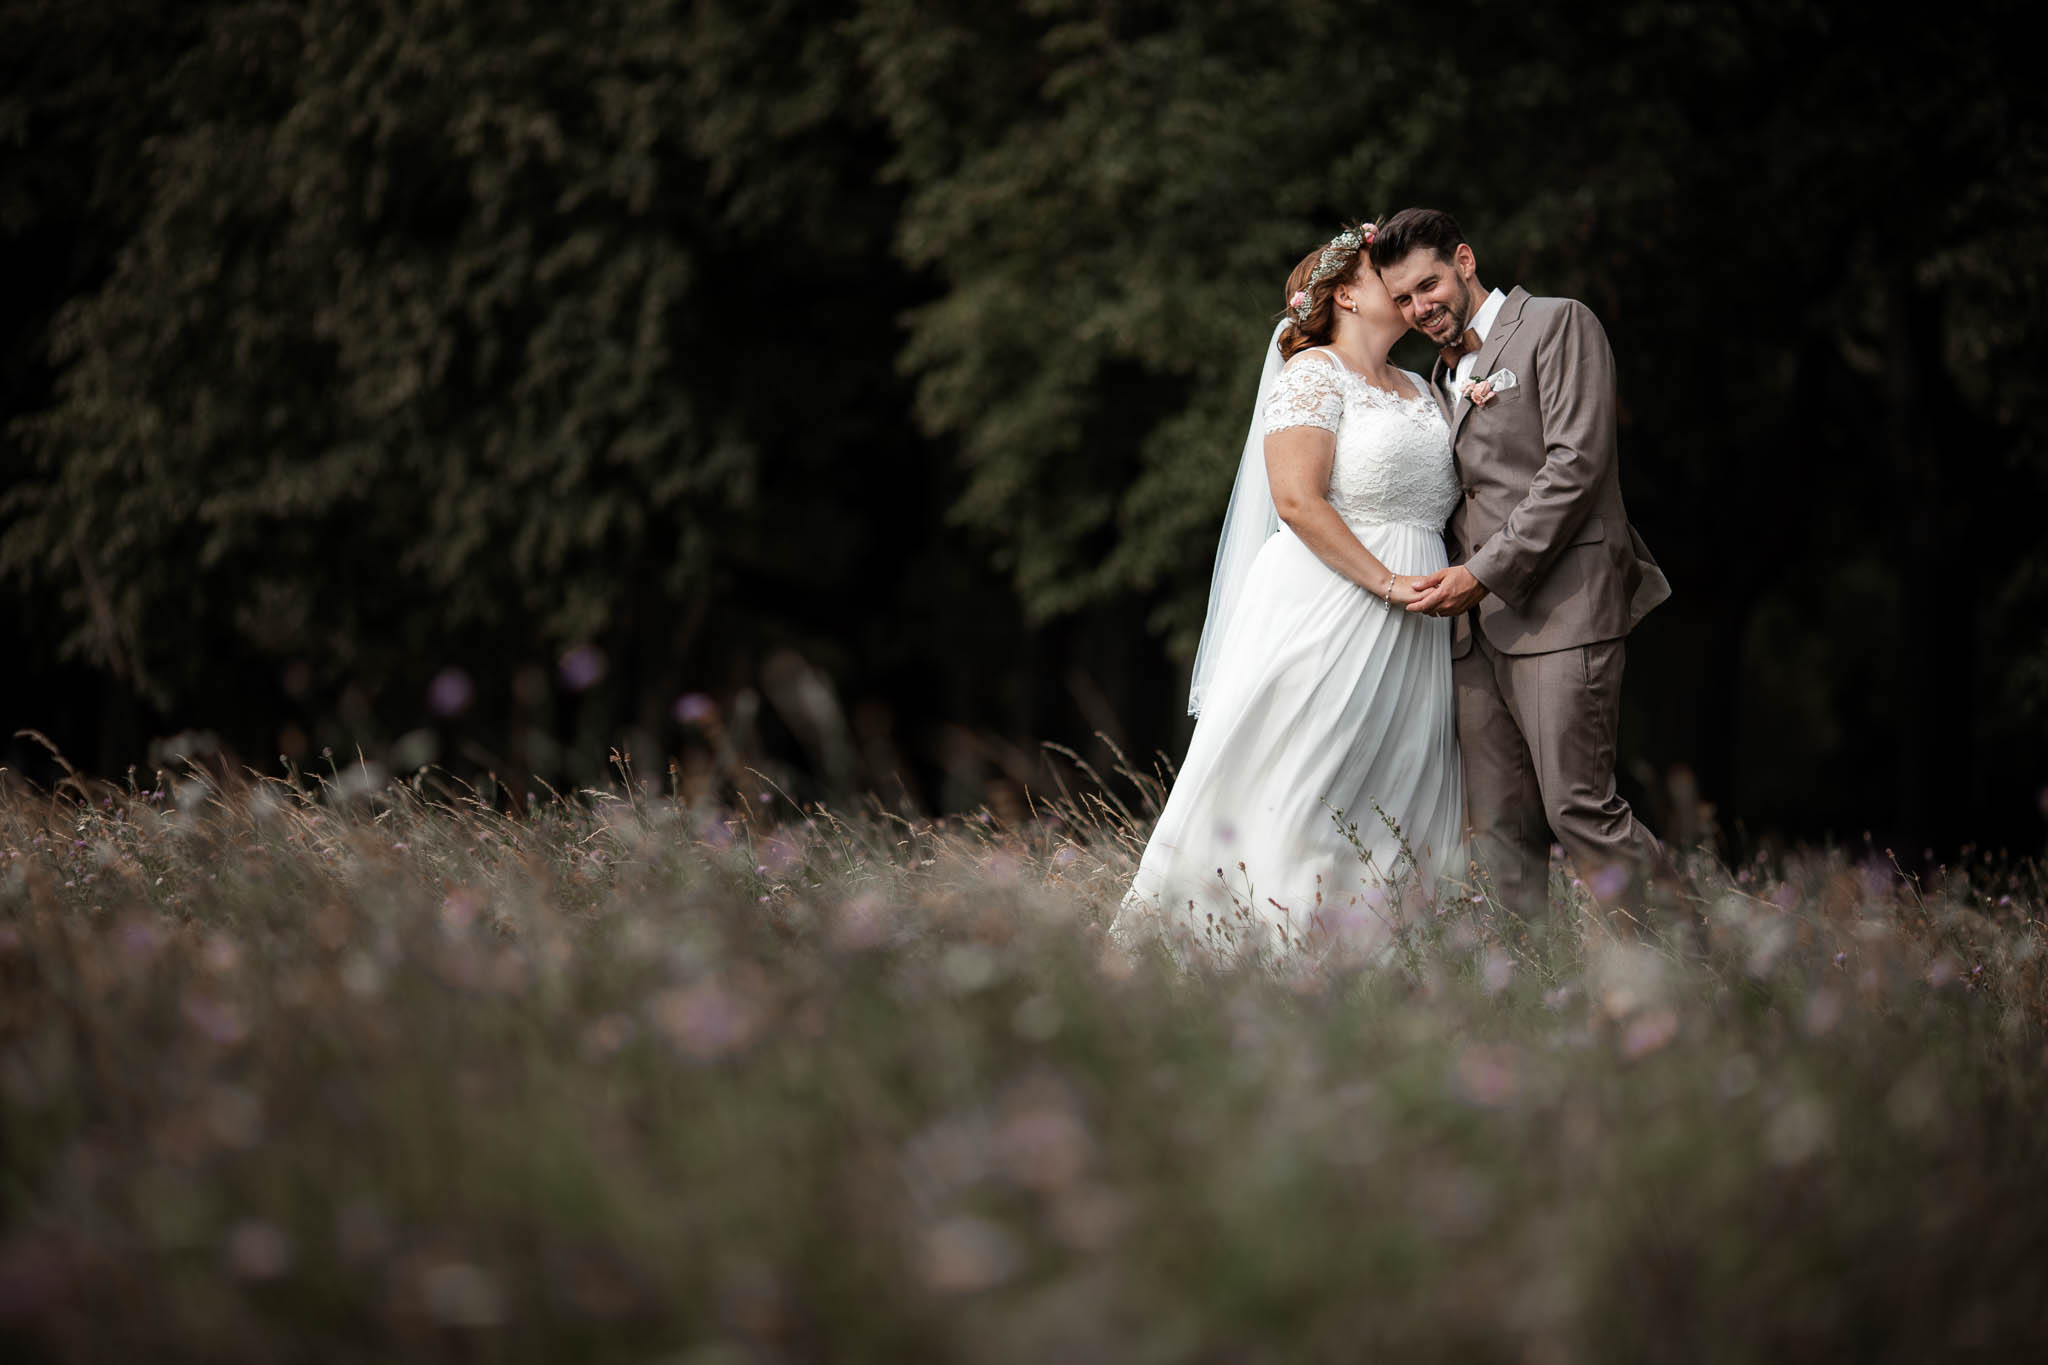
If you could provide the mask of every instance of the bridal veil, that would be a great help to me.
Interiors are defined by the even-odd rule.
[[[1217,552],[1206,616],[1192,674],[1188,714],[1200,715],[1206,688],[1214,681],[1233,613],[1242,601],[1242,588],[1254,561],[1267,539],[1278,529],[1279,523],[1270,491],[1264,453],[1264,412],[1283,366],[1279,348],[1280,337],[1287,324],[1284,319],[1275,328],[1267,346],[1259,384]]]

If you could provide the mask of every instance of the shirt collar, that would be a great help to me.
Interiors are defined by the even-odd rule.
[[[1469,325],[1482,343],[1486,340],[1493,323],[1505,301],[1505,294],[1495,287],[1489,294]]]

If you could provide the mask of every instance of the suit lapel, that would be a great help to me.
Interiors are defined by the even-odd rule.
[[[1449,376],[1449,369],[1439,356],[1432,368],[1428,381],[1430,394],[1438,406],[1447,426],[1451,423],[1456,400],[1454,395],[1449,395],[1447,387]]]
[[[1522,287],[1516,286],[1506,296],[1485,341],[1477,353],[1472,373],[1475,380],[1482,380],[1494,372],[1495,363],[1507,342],[1519,325],[1524,305],[1530,297]],[[1460,395],[1456,400],[1455,414],[1452,420],[1452,438],[1454,446],[1463,422],[1473,405]]]

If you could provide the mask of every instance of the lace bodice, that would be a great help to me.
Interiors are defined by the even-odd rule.
[[[1446,423],[1424,380],[1405,371],[1418,396],[1407,400],[1371,384],[1320,352],[1301,352],[1287,362],[1262,415],[1266,435],[1289,427],[1314,426],[1336,434],[1336,449],[1326,496],[1346,522],[1361,524],[1406,522],[1442,529],[1460,499]]]

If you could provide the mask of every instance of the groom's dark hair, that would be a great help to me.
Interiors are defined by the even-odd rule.
[[[1429,248],[1440,259],[1447,262],[1453,258],[1457,246],[1465,242],[1466,238],[1455,220],[1448,214],[1438,210],[1422,208],[1409,208],[1396,213],[1378,226],[1369,249],[1370,262],[1376,270],[1402,260],[1417,248]]]

